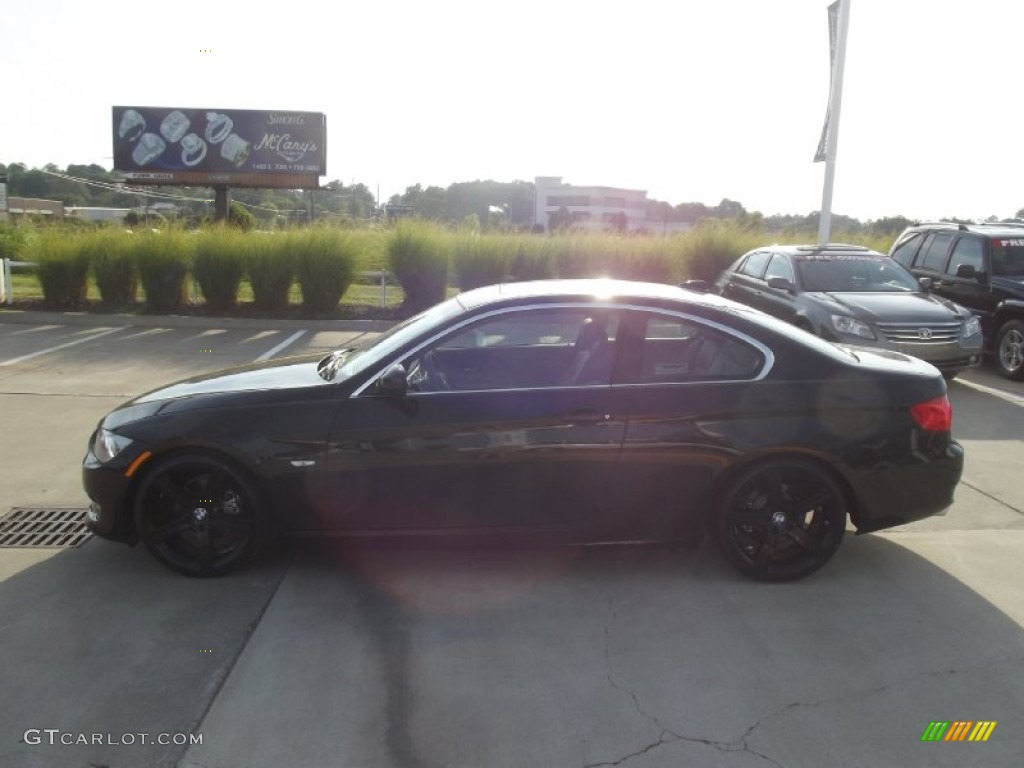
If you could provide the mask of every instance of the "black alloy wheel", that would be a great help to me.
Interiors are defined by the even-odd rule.
[[[232,570],[256,553],[269,536],[268,516],[252,486],[241,472],[225,461],[211,456],[197,455],[179,455],[161,461],[146,474],[135,497],[134,520],[139,538],[158,561],[179,573],[197,577],[220,576]]]
[[[996,344],[996,362],[999,373],[1008,379],[1019,380],[1024,378],[1024,324],[1020,321],[1014,320],[1005,323],[1000,327]]]
[[[727,560],[743,574],[756,580],[777,582],[801,579],[822,567],[836,552],[843,538],[848,510],[846,497],[836,480],[825,470],[812,463],[793,458],[773,460],[754,466],[733,479],[717,506],[714,527],[719,546]]]

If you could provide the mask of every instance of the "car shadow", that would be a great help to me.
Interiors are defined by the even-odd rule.
[[[0,583],[3,742],[0,765],[305,766],[341,749],[353,766],[522,766],[522,734],[529,734],[530,765],[611,765],[643,750],[649,765],[834,765],[839,754],[851,764],[964,765],[960,747],[978,749],[978,765],[1012,765],[1024,751],[1024,737],[1013,724],[1024,711],[1024,632],[1019,621],[950,573],[887,536],[850,537],[824,570],[798,583],[761,585],[734,574],[708,540],[693,549],[664,546],[577,548],[364,545],[327,540],[286,542],[259,562],[223,579],[195,580],[169,573],[138,549],[96,540],[27,568]],[[76,734],[196,733],[205,736],[200,746],[24,744],[25,730],[50,728]],[[922,745],[920,737],[931,720],[1003,721],[986,745]]]
[[[1024,711],[1022,615],[1014,618],[949,573],[887,537],[849,538],[827,568],[800,583],[760,585],[735,575],[708,541],[693,549],[662,546],[590,548],[586,549],[364,545],[325,541],[293,543],[293,566],[203,728],[218,738],[189,751],[187,765],[226,766],[240,753],[250,766],[313,765],[317,754],[332,747],[353,756],[353,764],[412,767],[522,765],[520,735],[529,734],[530,765],[613,765],[643,751],[650,765],[754,765],[818,766],[836,764],[838,754],[859,765],[964,765],[960,752],[922,752],[921,736],[931,720],[1014,720]],[[983,765],[1013,765],[1024,748],[1024,739],[1010,723],[985,747]],[[231,729],[259,711],[259,730],[284,735],[256,753]],[[326,735],[312,728],[289,732],[288,723],[315,722],[322,711],[353,712]],[[280,650],[299,643],[305,652],[282,657]]]
[[[248,569],[223,579],[197,580],[176,575],[159,566],[141,547],[132,548],[93,538],[80,547],[61,551],[0,581],[0,646],[3,662],[0,674],[0,723],[0,765],[34,765],[175,766],[185,747],[176,744],[140,743],[163,734],[189,734],[195,730],[286,571],[287,555],[281,552]],[[20,559],[27,551],[0,550],[0,558]],[[98,737],[104,744],[59,743],[83,738],[88,742]],[[31,733],[27,730],[59,729],[61,734]],[[133,743],[117,744],[126,733]]]

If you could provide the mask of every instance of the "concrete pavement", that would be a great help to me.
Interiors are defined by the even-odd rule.
[[[330,543],[296,543],[226,579],[194,582],[165,571],[140,550],[95,540],[74,551],[0,551],[0,765],[219,768],[301,767],[653,766],[1019,766],[1024,747],[1024,491],[1019,481],[1024,405],[1020,387],[982,369],[951,385],[955,433],[968,450],[964,479],[949,515],[869,537],[849,537],[824,571],[797,585],[763,585],[740,580],[710,547],[530,551],[337,547]],[[0,510],[27,505],[84,506],[78,470],[88,436],[100,416],[119,401],[169,380],[255,359],[331,349],[373,331],[363,326],[273,326],[250,320],[230,324],[207,318],[145,318],[11,316],[0,311]],[[131,733],[201,736],[202,744],[32,744],[32,730],[115,738]],[[987,743],[921,743],[921,734],[932,720],[996,720],[998,724]]]

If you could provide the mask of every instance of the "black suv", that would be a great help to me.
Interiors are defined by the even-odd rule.
[[[950,223],[929,223],[908,227],[894,243],[889,255],[920,278],[930,278],[930,291],[967,307],[980,318],[986,345],[994,351],[998,370],[1006,378],[1024,380],[1024,224],[1004,223],[969,225]]]

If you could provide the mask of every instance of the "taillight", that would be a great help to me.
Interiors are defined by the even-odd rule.
[[[952,408],[947,396],[943,395],[912,406],[909,410],[917,425],[922,429],[928,431],[942,432],[951,430],[952,416]]]

